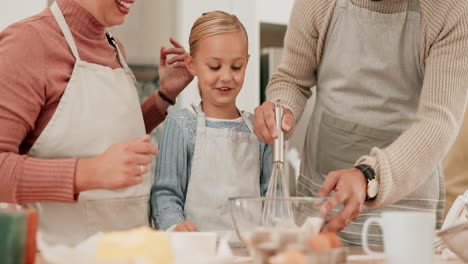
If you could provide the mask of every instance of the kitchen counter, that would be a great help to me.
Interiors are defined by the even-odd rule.
[[[385,264],[385,260],[375,258],[365,255],[360,247],[349,247],[348,250],[349,254],[347,264]],[[450,260],[443,260],[440,255],[434,255],[434,264],[463,264],[463,261],[454,259]],[[248,256],[248,253],[246,249],[234,249],[233,251],[235,255],[240,256]],[[44,260],[39,253],[36,259],[36,264],[48,264]],[[244,262],[236,262],[236,264],[252,264],[251,260]]]
[[[385,260],[376,258],[367,255],[366,256],[361,247],[348,247],[348,260],[345,264],[386,264]],[[455,259],[447,260],[443,260],[440,255],[434,255],[434,260],[433,264],[463,264],[464,262],[460,260]],[[240,256],[248,256],[248,253],[246,249],[235,249],[233,254]],[[235,263],[238,264],[252,264],[252,262],[243,262],[241,263]],[[383,249],[375,249],[380,251]]]

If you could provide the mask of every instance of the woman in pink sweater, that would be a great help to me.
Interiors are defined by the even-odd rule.
[[[183,60],[184,48],[172,39],[173,48],[161,48],[160,74],[161,89],[140,105],[138,99],[133,75],[125,62],[122,45],[107,32],[105,28],[123,23],[135,0],[58,0],[53,6],[39,14],[12,25],[0,33],[0,202],[26,204],[40,208],[40,227],[48,242],[73,244],[98,231],[124,229],[147,224],[148,199],[152,178],[148,173],[148,165],[157,151],[149,142],[149,134],[165,117],[166,109],[193,78],[184,67]],[[167,61],[168,55],[177,55]]]

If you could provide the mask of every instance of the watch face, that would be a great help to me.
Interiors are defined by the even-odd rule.
[[[375,198],[378,192],[379,186],[379,182],[375,179],[372,180],[368,182],[367,190],[367,194],[369,198]]]

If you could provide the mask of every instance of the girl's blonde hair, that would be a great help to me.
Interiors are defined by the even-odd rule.
[[[218,34],[224,33],[237,32],[244,32],[248,41],[247,33],[243,25],[235,15],[232,15],[222,11],[212,11],[203,14],[197,19],[192,27],[189,39],[190,50],[190,54],[193,56],[195,53],[199,43],[204,38]]]

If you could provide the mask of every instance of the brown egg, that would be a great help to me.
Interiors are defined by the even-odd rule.
[[[341,241],[337,235],[336,233],[330,232],[323,232],[318,234],[311,236],[309,240],[308,241],[308,248],[313,251],[318,252],[326,252],[334,248],[342,247],[342,245]]]
[[[305,264],[305,257],[304,253],[297,249],[292,248],[288,248],[290,249],[285,250],[284,255],[284,259],[283,264]]]

